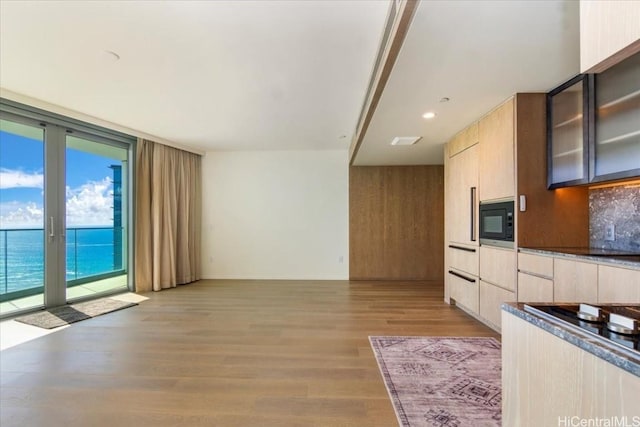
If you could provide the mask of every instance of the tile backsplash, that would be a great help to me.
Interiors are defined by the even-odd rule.
[[[589,227],[591,247],[613,249],[627,251],[640,252],[640,186],[619,186],[606,188],[590,189],[589,194],[590,225]],[[607,227],[614,226],[615,240],[606,240]]]

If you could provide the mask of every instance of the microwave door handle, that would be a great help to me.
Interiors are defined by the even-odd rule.
[[[476,227],[475,223],[476,217],[476,187],[471,187],[470,190],[470,240],[474,242],[476,241]]]

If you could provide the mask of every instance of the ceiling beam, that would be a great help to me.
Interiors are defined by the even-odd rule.
[[[374,113],[395,63],[420,0],[392,0],[388,18],[385,27],[385,31],[371,77],[370,82],[361,111],[354,136],[351,143],[349,153],[349,164],[353,165],[356,157]]]

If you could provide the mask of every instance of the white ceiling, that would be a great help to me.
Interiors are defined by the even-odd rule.
[[[443,146],[453,135],[516,92],[546,92],[579,73],[579,2],[574,0],[552,1],[430,1],[420,2],[397,60],[355,160],[354,165],[442,164],[443,158]],[[389,146],[395,136],[423,136],[415,146]],[[428,111],[437,112],[436,118],[426,121],[421,115]],[[451,100],[445,104],[438,101],[445,96]]]
[[[202,151],[219,150],[347,149],[353,136],[387,14],[388,1],[114,1],[1,1],[0,6],[0,87]],[[355,161],[356,165],[442,163],[442,145],[456,132],[517,91],[547,91],[579,72],[578,2],[573,0],[519,1],[424,1],[419,6],[397,61]],[[394,136],[423,136],[415,146],[389,146]],[[420,116],[430,109],[439,114],[429,122]],[[122,59],[111,62],[104,51],[115,51]],[[445,104],[437,102],[445,96],[452,100]]]
[[[54,104],[200,150],[348,149],[367,87],[388,9],[387,1],[85,1],[1,1],[0,6],[0,88]],[[104,51],[115,51],[122,59],[111,62]]]

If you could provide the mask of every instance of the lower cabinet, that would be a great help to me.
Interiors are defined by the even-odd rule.
[[[479,247],[454,247],[450,245],[448,251],[449,264],[445,280],[450,297],[457,304],[495,330],[501,331],[501,303],[517,301],[525,303],[529,302],[548,303],[615,303],[640,304],[640,268],[603,264],[593,260],[580,261],[565,255],[540,255],[528,253],[518,253],[513,250],[483,246]]]
[[[517,262],[517,252],[512,249],[499,248],[488,246],[480,246],[479,271],[480,276],[479,299],[479,315],[489,326],[500,332],[501,318],[501,304],[504,302],[512,302],[516,300]]]
[[[517,297],[519,302],[554,302],[554,284],[553,280],[548,279],[520,272],[518,274],[518,295]]]
[[[480,278],[485,281],[499,286],[503,288],[515,291],[516,287],[517,252],[512,249],[497,248],[485,246],[480,246]]]
[[[554,259],[549,256],[536,255],[524,253],[518,253],[518,282],[517,297],[519,302],[553,302],[554,298],[553,267],[554,263]]]
[[[553,278],[553,263],[554,259],[550,256],[536,255],[525,253],[518,253],[518,270],[522,272],[531,273],[538,276],[549,278]]]
[[[475,277],[467,273],[451,269],[447,272],[450,288],[450,298],[455,300],[456,304],[464,307],[473,313],[478,313],[479,309],[479,290],[477,277]]]
[[[502,303],[515,301],[515,293],[504,289],[481,280],[480,279],[479,298],[479,315],[488,322],[490,326],[499,331],[501,330],[501,307]]]
[[[598,268],[598,295],[597,302],[602,303],[625,303],[640,304],[640,270],[636,270],[600,265]]]
[[[594,303],[598,302],[598,265],[594,264],[564,259],[560,258],[556,258],[554,262],[554,302],[581,302]]]

